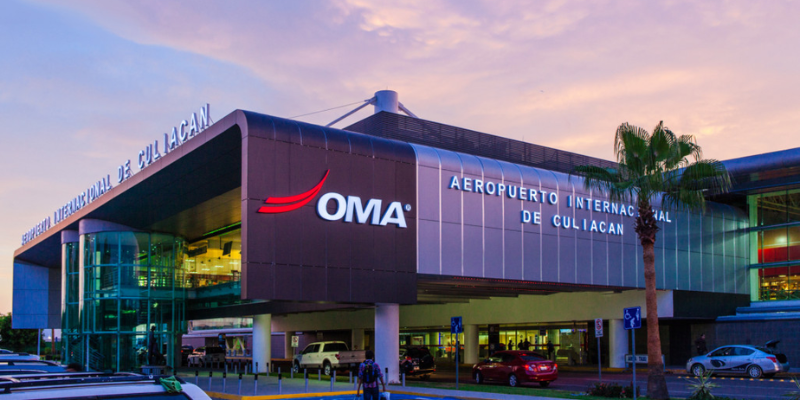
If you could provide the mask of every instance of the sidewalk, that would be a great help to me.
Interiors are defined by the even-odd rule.
[[[210,382],[207,373],[197,378],[197,385],[211,397],[215,399],[236,400],[258,400],[316,398],[324,397],[330,400],[339,399],[352,400],[355,395],[356,384],[339,381],[332,384],[330,380],[323,375],[321,382],[316,376],[309,376],[308,389],[304,379],[283,379],[279,382],[277,376],[259,376],[256,388],[254,375],[243,376],[240,391],[238,375],[228,374],[225,383],[220,373],[215,373]],[[515,395],[417,387],[403,387],[399,385],[387,385],[387,389],[395,399],[408,399],[410,395],[415,398],[422,396],[434,399],[450,399],[473,400],[485,399],[490,400],[521,400],[525,399],[564,400],[526,395]],[[196,383],[194,374],[180,373],[180,377],[192,384]]]

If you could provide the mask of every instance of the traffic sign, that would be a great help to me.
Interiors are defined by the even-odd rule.
[[[291,339],[291,347],[295,348],[299,347],[299,336],[292,336]]]
[[[458,316],[460,317],[452,317],[451,320],[451,332],[452,334],[456,334],[463,333],[463,328],[462,317]]]
[[[598,318],[596,319],[595,320],[595,338],[599,338],[603,337],[603,320],[602,318]]]
[[[641,307],[633,307],[629,308],[624,308],[624,327],[626,330],[637,329],[641,328]]]

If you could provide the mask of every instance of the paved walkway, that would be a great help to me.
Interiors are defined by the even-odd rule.
[[[243,376],[240,390],[238,375],[228,374],[227,379],[223,379],[220,373],[214,373],[213,377],[209,380],[208,373],[195,379],[194,374],[181,373],[180,376],[189,383],[195,383],[213,398],[229,400],[261,400],[291,398],[295,399],[306,398],[318,398],[323,397],[329,400],[347,399],[352,400],[355,394],[355,383],[349,383],[341,380],[332,384],[330,380],[323,375],[321,381],[314,375],[309,377],[308,384],[302,379],[283,379],[279,381],[277,376],[268,376],[260,375],[257,381],[257,386],[253,375]],[[403,387],[399,385],[388,385],[387,389],[397,400],[418,398],[423,395],[425,398],[474,400],[481,399],[497,400],[550,399],[543,397],[537,397],[529,395],[514,395],[415,387]],[[533,389],[531,394],[536,394]]]

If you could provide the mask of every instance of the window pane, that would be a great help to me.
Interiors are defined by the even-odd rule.
[[[121,252],[121,263],[132,265],[146,265],[148,262],[149,234],[136,232],[120,232]]]
[[[784,223],[787,222],[786,195],[784,191],[772,194],[763,194],[758,200],[758,206],[761,225],[765,226]]]
[[[120,309],[120,331],[135,332],[147,332],[147,300],[133,300],[126,299],[121,300]]]
[[[117,300],[95,300],[94,302],[94,332],[116,332],[118,328],[118,317]]]
[[[787,201],[787,222],[800,222],[800,190],[791,190],[787,196],[786,203]]]
[[[780,228],[763,231],[762,247],[761,250],[763,256],[759,257],[764,263],[788,261],[787,234],[787,228]]]
[[[115,232],[104,232],[102,233],[98,233],[96,237],[95,248],[95,262],[99,265],[104,265],[117,264],[119,261],[119,247],[118,249],[119,234]]]

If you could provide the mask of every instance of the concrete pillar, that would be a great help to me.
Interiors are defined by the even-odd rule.
[[[399,304],[382,304],[376,304],[375,313],[375,360],[384,371],[388,368],[388,376],[385,377],[386,383],[399,383],[399,308]]]
[[[267,372],[267,366],[271,361],[271,314],[253,315],[253,337],[252,348],[253,352],[252,359],[254,369],[256,362],[258,365],[258,372],[263,373]]]
[[[291,342],[292,336],[296,333],[294,332],[290,332],[286,331],[288,332],[284,332],[285,337],[284,344],[284,358],[287,359],[293,359],[294,353],[294,349],[291,344]]]
[[[624,328],[624,321],[621,319],[612,319],[608,321],[609,325],[609,368],[625,368],[625,355],[628,351],[628,332]]]
[[[365,350],[364,343],[364,329],[352,329],[351,334],[351,350]]]
[[[464,325],[464,357],[463,364],[477,364],[479,357],[479,333],[478,326],[473,324]]]

